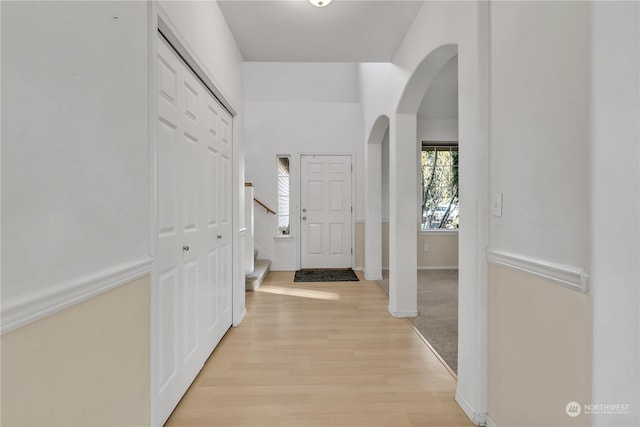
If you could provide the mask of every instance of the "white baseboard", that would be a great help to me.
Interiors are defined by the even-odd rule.
[[[244,308],[239,317],[239,319],[234,319],[232,326],[234,327],[238,327],[247,315],[247,311],[246,308]]]
[[[417,311],[410,311],[406,312],[398,311],[394,311],[389,305],[388,309],[389,313],[395,318],[404,318],[415,317],[419,314],[418,313]]]
[[[488,416],[487,415],[486,422],[486,427],[497,427],[497,424]]]
[[[457,392],[456,392],[455,396],[455,400],[473,424],[479,426],[485,426],[487,421],[487,413],[479,413],[475,411],[464,397]]]
[[[3,301],[1,313],[1,334],[6,333],[84,301],[103,293],[128,283],[150,273],[152,261],[151,257],[117,265],[57,284],[49,286],[27,295],[5,301]]]
[[[270,271],[296,271],[300,269],[294,266],[278,265],[274,265],[274,261],[272,260],[271,259],[272,263],[270,267]]]
[[[382,276],[371,277],[367,277],[365,273],[364,279],[368,281],[380,281],[384,279]]]
[[[457,270],[460,268],[456,265],[454,266],[419,266],[418,265],[417,270],[450,270],[452,269]],[[389,266],[384,266],[383,265],[382,270],[389,270]]]
[[[588,293],[588,280],[589,276],[584,268],[575,266],[560,264],[538,259],[532,258],[518,254],[500,250],[488,249],[486,253],[488,262],[500,265],[536,276],[556,283],[567,288],[581,292]]]

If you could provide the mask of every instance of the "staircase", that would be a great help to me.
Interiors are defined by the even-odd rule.
[[[266,259],[258,259],[258,250],[254,250],[254,268],[253,272],[246,274],[245,287],[246,291],[253,291],[259,288],[262,283],[268,274],[270,270],[271,261]]]
[[[258,202],[270,213],[276,213],[254,198],[254,187],[249,183],[245,183],[245,223],[247,230],[247,239],[244,244],[245,274],[245,290],[252,291],[258,289],[270,271],[271,261],[266,259],[262,259],[258,258],[258,251],[255,247],[254,238],[254,201]]]

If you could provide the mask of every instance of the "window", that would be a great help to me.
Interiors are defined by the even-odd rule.
[[[457,229],[459,225],[458,204],[459,191],[458,182],[458,143],[423,142],[421,154],[422,189],[422,230],[441,229]]]
[[[289,209],[290,191],[290,156],[278,156],[277,174],[278,184],[278,199],[277,214],[278,225],[277,236],[290,236],[290,213]]]

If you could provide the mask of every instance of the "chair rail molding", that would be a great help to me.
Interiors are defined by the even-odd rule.
[[[79,277],[74,278],[45,288],[40,291],[13,298],[3,302],[1,312],[2,326],[0,330],[2,334],[6,333],[84,301],[115,288],[119,287],[151,273],[152,258],[148,257],[116,265]]]
[[[510,252],[492,249],[487,249],[486,253],[488,262],[521,271],[553,282],[567,288],[584,293],[588,293],[588,282],[589,276],[585,269],[581,267],[555,263],[549,261],[537,259]]]

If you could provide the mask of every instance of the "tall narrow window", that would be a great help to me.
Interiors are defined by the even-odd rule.
[[[455,229],[459,228],[458,207],[459,188],[458,183],[458,143],[451,143],[423,142],[421,154],[422,186],[422,230],[437,229]]]
[[[278,236],[286,236],[290,235],[290,211],[289,207],[290,195],[290,156],[278,156],[278,170],[277,174],[278,178],[278,216]]]

